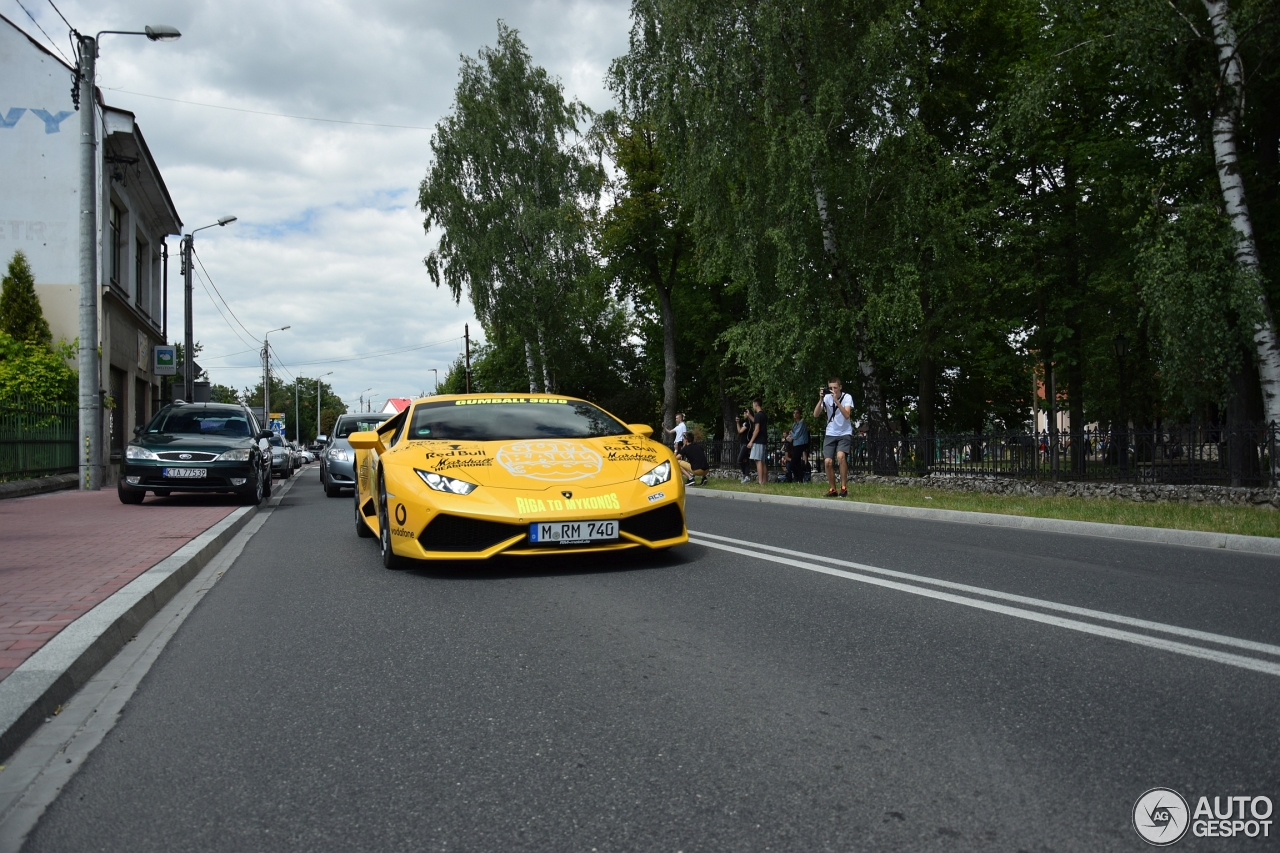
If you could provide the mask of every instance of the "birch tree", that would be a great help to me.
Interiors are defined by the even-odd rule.
[[[426,230],[440,229],[439,244],[423,261],[434,284],[446,283],[457,301],[465,290],[489,336],[515,336],[522,341],[530,393],[554,390],[553,354],[559,337],[573,333],[573,291],[591,270],[590,231],[603,181],[602,168],[591,159],[578,132],[578,123],[589,118],[589,109],[579,101],[566,99],[561,84],[534,63],[516,31],[499,22],[497,46],[480,50],[477,60],[463,56],[453,111],[438,123],[431,142],[432,163],[420,187],[419,200]]]
[[[1236,236],[1236,260],[1249,279],[1256,280],[1262,275],[1238,154],[1239,123],[1245,94],[1244,76],[1238,36],[1231,21],[1228,0],[1202,0],[1210,21],[1217,54],[1219,74],[1217,103],[1213,120],[1213,154],[1226,212]],[[1271,424],[1280,424],[1280,341],[1277,337],[1274,318],[1265,288],[1257,287],[1260,318],[1255,327],[1253,336],[1266,420]]]

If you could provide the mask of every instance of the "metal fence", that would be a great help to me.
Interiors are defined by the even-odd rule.
[[[1131,431],[1087,430],[1079,432],[909,435],[887,432],[880,435],[855,434],[851,443],[850,470],[861,473],[914,476],[942,474],[1048,480],[1099,481],[1159,484],[1270,487],[1277,484],[1272,468],[1280,427],[1250,426],[1224,427],[1180,426]],[[742,446],[739,442],[713,441],[706,444],[712,468],[739,469]],[[768,443],[768,466],[772,477],[786,471],[781,442]],[[815,474],[822,470],[821,435],[816,435],[810,455]]]
[[[0,401],[0,480],[12,480],[77,471],[76,437],[78,430],[78,411],[76,406],[67,404],[39,404],[11,398]]]

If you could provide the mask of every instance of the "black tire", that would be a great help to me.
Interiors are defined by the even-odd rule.
[[[135,489],[126,487],[123,480],[119,481],[117,490],[119,499],[122,504],[135,505],[143,503],[146,493],[144,489]]]
[[[171,490],[165,489],[158,489],[153,492],[156,497],[169,497],[171,493]]]
[[[242,504],[249,506],[257,506],[261,504],[265,495],[262,479],[261,477],[255,477],[254,482],[243,491],[238,493]]]
[[[359,492],[357,487],[354,491],[353,505],[354,509],[356,534],[361,538],[371,538],[375,535],[365,523],[359,500]]]
[[[341,490],[340,486],[330,483],[323,484],[325,495],[330,498],[336,498],[340,496]]]
[[[260,475],[259,478],[263,483],[263,494],[264,498],[270,498],[273,490],[273,481],[269,473],[264,477]]]
[[[380,529],[379,536],[380,551],[383,564],[385,568],[393,570],[402,570],[410,567],[410,561],[395,554],[392,548],[392,539],[390,531],[389,515],[384,484],[379,476],[378,502],[377,506]]]

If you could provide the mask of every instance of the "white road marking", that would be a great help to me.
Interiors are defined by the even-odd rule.
[[[846,566],[877,575],[884,575],[1026,604],[1150,629],[1273,654],[1280,654],[1280,647],[1090,610],[851,562],[690,530],[690,542],[702,546],[815,572],[1080,632],[1131,643],[1272,675],[1280,676],[1280,663],[1165,639],[964,596],[916,585],[814,564],[814,561]]]

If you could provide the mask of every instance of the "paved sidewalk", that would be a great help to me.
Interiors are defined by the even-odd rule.
[[[186,495],[161,499],[149,496],[142,505],[121,505],[114,489],[95,492],[62,492],[0,501],[0,680],[8,677],[21,663],[73,621],[233,512],[240,505],[230,496]]]

